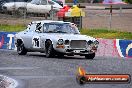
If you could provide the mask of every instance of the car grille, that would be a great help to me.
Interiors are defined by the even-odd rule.
[[[87,42],[84,40],[72,40],[70,43],[70,47],[73,48],[86,48],[86,46]]]

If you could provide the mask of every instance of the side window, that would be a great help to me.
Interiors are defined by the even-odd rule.
[[[50,1],[47,2],[51,5],[54,5],[54,2]]]
[[[41,5],[47,5],[47,0],[41,0]]]
[[[39,5],[40,3],[40,1],[38,0],[34,0],[30,2],[33,4]]]

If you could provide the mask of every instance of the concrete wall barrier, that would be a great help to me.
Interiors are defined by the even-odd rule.
[[[132,58],[132,40],[126,40],[116,39],[116,45],[118,52],[121,57],[125,57]]]
[[[14,39],[14,35],[17,33],[13,32],[0,32],[0,49],[14,49],[15,48]]]
[[[121,57],[132,58],[132,40],[128,40],[118,39],[98,39],[99,43],[100,41],[99,47],[97,52],[97,56],[108,56],[117,57]]]
[[[108,56],[119,57],[119,56],[116,45],[116,39],[98,39],[99,43],[98,51],[97,52],[97,56]]]
[[[128,40],[116,39],[103,39],[99,38],[98,41],[100,42],[99,47],[97,52],[97,56],[108,56],[117,57],[121,57],[132,58],[132,40]],[[0,32],[0,49],[13,49],[14,51],[15,47],[14,40],[14,35],[17,33],[13,32]]]

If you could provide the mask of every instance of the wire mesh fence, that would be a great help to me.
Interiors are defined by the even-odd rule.
[[[85,10],[86,14],[86,17],[83,18],[83,27],[86,28],[94,29],[101,28],[114,29],[112,30],[127,31],[132,32],[132,28],[131,30],[132,24],[131,26],[132,18],[132,9],[125,9],[121,10],[117,9],[119,10],[113,10],[112,16],[110,16],[110,11],[108,10]]]
[[[111,30],[112,28],[112,30],[127,31],[132,32],[132,24],[131,26],[132,20],[132,9],[126,9],[118,10],[120,9],[113,10],[112,17],[110,17],[110,13],[109,9],[105,10],[104,8],[104,10],[100,9],[96,10],[98,9],[89,10],[91,9],[84,8],[83,10],[85,13],[85,17],[82,17],[82,28],[91,29],[107,29]],[[7,24],[12,25],[26,25],[31,22],[37,20],[58,20],[58,18],[56,14],[56,12],[44,13],[43,14],[41,13],[35,12],[37,13],[28,13],[26,10],[22,9],[20,10],[9,11],[1,12],[0,15],[0,25],[6,24],[7,26]]]

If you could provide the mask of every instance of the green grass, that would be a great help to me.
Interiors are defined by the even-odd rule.
[[[81,34],[83,34],[95,37],[95,38],[99,38],[114,39],[127,39],[132,40],[132,32],[125,32],[117,31],[110,29],[84,29],[80,30]],[[0,25],[0,31],[13,32],[18,32],[24,30],[26,27],[23,25]]]
[[[86,29],[82,29],[80,32],[82,33],[80,34],[83,34],[91,36],[98,38],[102,38],[111,39],[127,39],[132,40],[132,32],[125,32],[117,31],[109,29],[88,29],[90,30]]]
[[[0,27],[0,31],[13,32],[18,32],[24,30],[26,27],[23,25],[7,25],[1,24]]]

